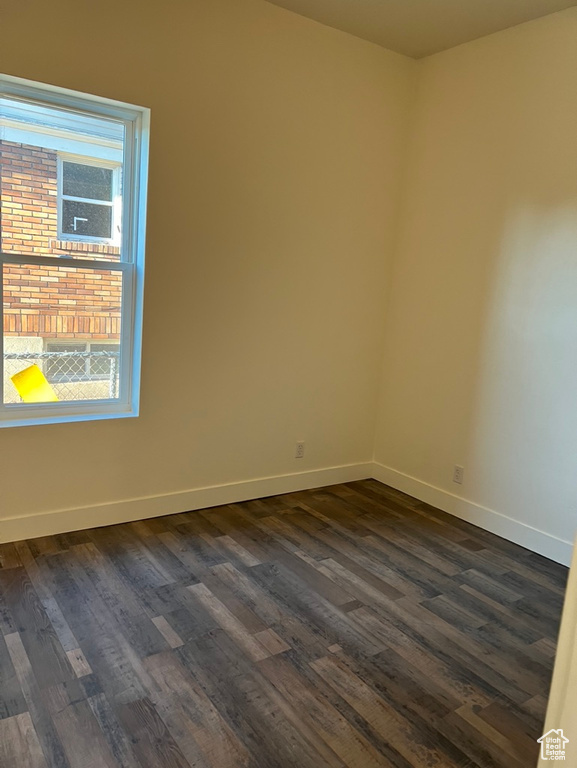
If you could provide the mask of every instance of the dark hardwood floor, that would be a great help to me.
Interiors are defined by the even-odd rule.
[[[567,573],[567,569],[371,480],[139,522],[0,546],[0,768],[321,768],[432,767],[533,768],[537,759]]]

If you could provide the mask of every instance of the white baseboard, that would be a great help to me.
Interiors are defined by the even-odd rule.
[[[367,462],[297,473],[256,479],[165,494],[128,499],[95,505],[0,519],[0,543],[9,542],[173,514],[346,482],[372,478],[558,562],[569,566],[573,548],[571,542],[563,540],[499,513],[376,462]]]
[[[369,478],[372,474],[373,462],[368,462],[322,469],[207,487],[166,494],[135,498],[82,507],[0,519],[0,543],[10,542],[102,526],[111,525],[217,506],[286,493]]]
[[[574,543],[559,538],[495,511],[485,507],[374,461],[373,466],[373,478],[446,512],[460,518],[564,565],[570,565]]]

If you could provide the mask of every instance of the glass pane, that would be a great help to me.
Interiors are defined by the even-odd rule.
[[[46,363],[44,372],[47,379],[55,382],[69,380],[74,380],[86,375],[86,359],[80,356],[69,356],[60,354],[66,352],[70,353],[79,352],[86,352],[88,346],[84,343],[77,344],[71,343],[64,344],[46,343],[46,352],[55,352],[54,356],[46,358]]]
[[[51,256],[67,256],[117,261],[121,258],[119,244],[121,239],[122,181],[125,135],[123,123],[117,120],[39,105],[0,96],[0,245],[3,252]],[[65,160],[60,165],[63,173],[62,186],[67,195],[106,202],[89,207],[85,203],[63,205],[63,221],[59,221],[58,179],[59,157],[67,154],[79,157],[78,162]],[[120,169],[118,189],[114,181],[111,163]],[[113,240],[115,244],[95,242],[94,238]],[[84,164],[81,157],[91,161]]]
[[[118,355],[120,350],[119,345],[103,344],[99,344],[91,343],[90,348],[91,354],[89,362],[89,372],[92,378],[109,376],[111,372],[111,366],[114,358],[111,355],[111,353]]]
[[[4,334],[4,403],[13,404],[36,402],[115,399],[119,397],[122,273],[114,270],[93,270],[58,266],[55,262],[54,266],[5,265],[3,274]]]
[[[63,178],[63,194],[69,196],[112,202],[112,169],[70,162],[63,162],[62,166]]]
[[[109,206],[66,200],[62,200],[62,233],[77,237],[94,237],[106,239],[112,239],[112,208]]]

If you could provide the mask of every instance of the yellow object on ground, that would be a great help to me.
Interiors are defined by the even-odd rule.
[[[39,402],[51,402],[58,401],[56,394],[40,369],[35,363],[27,368],[12,376],[11,379],[19,394],[23,401],[28,403]]]

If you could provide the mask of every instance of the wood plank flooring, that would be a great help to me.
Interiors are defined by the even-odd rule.
[[[373,481],[364,481],[184,514],[0,546],[0,768],[396,768],[529,768],[536,764],[568,569]]]

